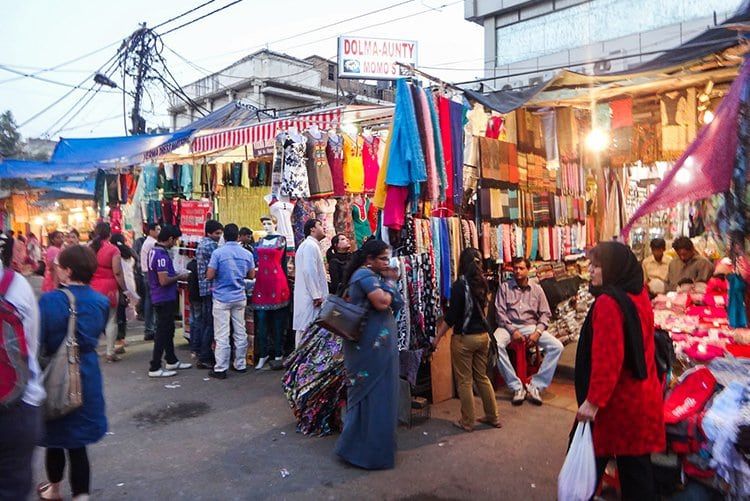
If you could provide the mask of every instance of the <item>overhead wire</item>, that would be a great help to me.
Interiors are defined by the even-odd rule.
[[[151,29],[155,30],[171,22],[181,18],[201,8],[214,2],[216,0],[209,0],[191,9],[154,26]]]
[[[188,26],[194,23],[226,9],[243,1],[244,0],[234,0],[232,2],[201,16],[169,30],[160,34],[160,36],[165,36],[173,32]]]
[[[74,89],[82,89],[81,84],[76,85],[58,81],[42,77],[37,76],[32,73],[26,73],[21,71],[15,70],[5,65],[0,64],[0,69],[14,74],[21,75],[21,78],[27,77],[30,78],[65,87]],[[3,82],[7,82],[11,80],[6,80]],[[106,91],[109,92],[115,92],[113,91]]]

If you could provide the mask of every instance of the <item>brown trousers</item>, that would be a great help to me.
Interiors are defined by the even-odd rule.
[[[452,335],[451,342],[452,366],[456,380],[459,397],[461,404],[461,422],[467,426],[473,426],[475,421],[474,402],[472,383],[476,383],[483,405],[485,417],[493,424],[499,420],[494,390],[487,375],[487,361],[490,338],[486,332],[481,334],[459,335]]]

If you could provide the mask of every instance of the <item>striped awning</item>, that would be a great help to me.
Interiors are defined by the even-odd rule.
[[[251,145],[259,143],[266,143],[271,140],[281,131],[293,126],[303,130],[313,125],[325,130],[340,125],[342,107],[310,114],[299,115],[281,118],[235,129],[223,131],[196,137],[192,140],[191,149],[193,153],[199,153],[234,148],[244,145]]]

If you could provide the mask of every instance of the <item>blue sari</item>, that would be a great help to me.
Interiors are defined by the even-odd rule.
[[[344,341],[344,361],[348,378],[347,407],[344,419],[344,428],[336,446],[336,453],[343,459],[353,465],[367,469],[384,469],[393,468],[395,463],[399,364],[396,321],[394,315],[404,304],[398,292],[386,284],[379,275],[365,268],[361,268],[353,274],[350,283],[349,296],[352,303],[369,305],[367,294],[379,288],[391,293],[393,297],[391,308],[384,311],[377,311],[370,306],[360,342]]]

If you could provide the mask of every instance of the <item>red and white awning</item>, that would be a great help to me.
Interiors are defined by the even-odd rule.
[[[340,125],[342,107],[321,112],[287,117],[240,128],[218,132],[194,138],[191,145],[192,153],[199,153],[234,148],[244,145],[250,145],[260,142],[264,143],[272,139],[281,131],[293,126],[303,130],[313,125],[325,130]]]

